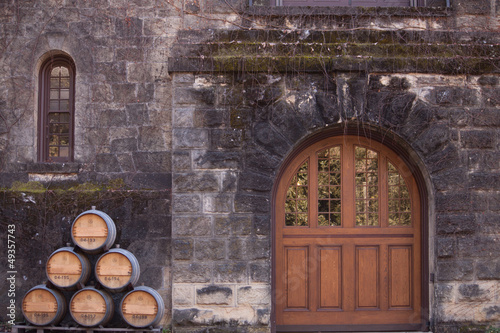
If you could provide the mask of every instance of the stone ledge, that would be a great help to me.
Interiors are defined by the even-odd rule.
[[[78,173],[80,168],[80,164],[75,162],[61,163],[49,163],[40,162],[36,163],[31,163],[27,164],[27,173],[40,174],[48,173],[55,174],[69,174]]]

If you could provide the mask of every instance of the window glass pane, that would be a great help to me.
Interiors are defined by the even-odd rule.
[[[50,88],[58,88],[60,87],[59,80],[58,78],[51,78],[50,81]]]
[[[60,110],[63,111],[69,111],[69,100],[60,100]]]
[[[69,77],[67,76],[69,76],[69,72],[68,68],[64,67],[61,67],[61,76]]]
[[[60,75],[61,71],[61,67],[57,66],[59,67],[54,67],[51,72],[51,76],[54,77],[58,77]]]
[[[59,155],[59,148],[57,147],[50,147],[49,150],[49,157],[58,157]]]
[[[304,162],[300,167],[294,177],[291,178],[290,184],[287,190],[287,199],[285,203],[285,226],[308,226],[308,162]]]
[[[60,145],[63,146],[68,146],[69,144],[69,137],[67,136],[61,136],[60,139]]]
[[[378,218],[379,183],[378,180],[378,152],[363,147],[355,146],[355,173],[356,177],[355,181],[356,211],[356,226],[375,226],[379,225]]]
[[[70,84],[70,82],[69,78],[61,78],[61,84],[60,82],[61,88],[69,88]]]
[[[58,99],[59,99],[59,90],[57,89],[51,89],[50,92],[50,98],[51,100]]]
[[[51,100],[49,104],[50,104],[50,107],[49,107],[51,111],[58,111],[59,109],[59,100]]]
[[[317,153],[318,163],[318,200],[318,226],[341,226],[341,150],[340,146],[333,146],[325,149]]]
[[[389,200],[388,204],[389,212],[389,226],[411,226],[411,201],[410,201],[408,188],[405,181],[395,166],[390,162],[388,162],[388,184]]]
[[[69,89],[61,89],[60,92],[60,99],[69,99]]]
[[[49,123],[55,123],[59,122],[59,115],[61,114],[57,113],[51,113],[48,115]]]
[[[51,135],[49,141],[49,145],[54,146],[59,144],[59,136],[55,135]]]
[[[65,123],[69,123],[70,121],[70,113],[60,113],[60,122]]]
[[[60,147],[59,152],[59,157],[69,157],[69,148],[67,147]]]

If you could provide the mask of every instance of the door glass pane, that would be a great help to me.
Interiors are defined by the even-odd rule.
[[[390,162],[388,162],[388,192],[389,222],[389,226],[411,226],[411,203],[408,188],[404,179],[394,165]]]
[[[378,154],[377,152],[364,147],[355,146],[355,176],[356,212],[356,226],[379,226],[379,194],[378,167]]]
[[[306,160],[302,165],[291,180],[290,184],[287,191],[287,196],[285,204],[285,226],[308,226],[308,163]]]
[[[322,150],[317,154],[318,160],[318,226],[341,226],[341,150],[339,145]]]

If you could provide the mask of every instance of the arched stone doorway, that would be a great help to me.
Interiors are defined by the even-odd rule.
[[[394,137],[385,136],[376,131],[364,131],[362,136],[356,128],[327,130],[304,141],[289,155],[282,167],[274,187],[273,202],[274,245],[273,268],[273,322],[275,331],[381,331],[426,330],[428,318],[428,260],[427,193],[422,175],[414,162]]]

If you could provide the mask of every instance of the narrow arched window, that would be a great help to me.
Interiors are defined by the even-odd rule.
[[[73,160],[73,154],[74,140],[73,136],[74,128],[74,107],[75,85],[75,67],[73,62],[70,58],[63,56],[57,56],[49,58],[42,66],[40,74],[39,111],[39,160],[42,162],[68,162]]]

